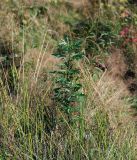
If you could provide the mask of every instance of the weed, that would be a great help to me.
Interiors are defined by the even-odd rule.
[[[78,68],[75,67],[75,65],[74,61],[76,61],[82,58],[83,57],[83,53],[81,50],[81,41],[75,40],[71,40],[69,36],[65,36],[63,40],[59,43],[56,53],[52,54],[55,56],[62,59],[62,63],[58,66],[60,66],[60,70],[52,72],[57,74],[58,75],[55,82],[57,85],[57,86],[54,90],[54,100],[57,105],[67,116],[68,121],[69,125],[71,123],[77,118],[76,115],[78,116],[78,114],[75,115],[75,118],[73,115],[74,113],[79,113],[80,111],[80,109],[78,103],[80,99],[81,96],[83,96],[82,92],[79,91],[81,88],[82,87],[80,83],[78,83],[79,79],[79,72]]]

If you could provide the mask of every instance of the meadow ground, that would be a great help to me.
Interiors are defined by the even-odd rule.
[[[78,1],[56,0],[6,0],[0,2],[0,106],[0,160],[137,160],[137,130],[136,126],[137,120],[136,116],[137,98],[136,64],[137,22],[137,6],[124,0],[111,0],[110,2],[85,0]]]

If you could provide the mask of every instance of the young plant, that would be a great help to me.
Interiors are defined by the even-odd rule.
[[[56,88],[54,88],[54,101],[56,105],[65,115],[69,124],[74,122],[79,116],[80,111],[80,107],[79,105],[81,98],[79,97],[83,96],[83,94],[80,90],[82,86],[79,82],[79,70],[76,66],[76,64],[75,62],[83,58],[83,53],[81,48],[82,42],[79,40],[73,40],[68,36],[64,36],[64,38],[58,45],[57,51],[53,54],[53,55],[62,60],[62,62],[59,66],[59,70],[52,72],[56,74],[56,78],[55,82],[56,84]]]

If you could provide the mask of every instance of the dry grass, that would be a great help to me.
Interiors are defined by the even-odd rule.
[[[103,73],[101,70],[99,73],[99,78],[95,79],[93,74],[98,75],[95,69],[84,62],[77,64],[79,66],[81,73],[81,77],[80,81],[83,86],[83,92],[87,95],[81,106],[83,110],[81,124],[75,127],[70,126],[65,119],[63,114],[57,110],[57,113],[54,113],[55,105],[52,100],[54,83],[54,76],[49,75],[49,71],[56,69],[60,61],[51,55],[55,50],[57,43],[66,32],[70,33],[70,26],[73,25],[74,21],[80,19],[83,15],[88,17],[90,14],[91,1],[86,0],[76,1],[61,1],[58,3],[45,0],[40,0],[35,3],[30,0],[15,1],[13,6],[11,1],[0,2],[2,4],[0,14],[1,17],[0,22],[0,36],[3,39],[11,42],[13,48],[17,47],[22,58],[21,68],[16,70],[19,81],[17,81],[17,94],[15,95],[9,94],[4,84],[0,80],[0,141],[2,148],[0,152],[0,159],[19,159],[21,160],[26,159],[31,160],[35,159],[40,160],[47,159],[64,160],[76,159],[88,160],[92,159],[99,160],[109,160],[122,159],[133,160],[137,158],[136,151],[137,148],[136,143],[136,126],[132,116],[133,110],[131,110],[127,98],[130,94],[125,84],[121,78],[127,69],[125,63],[124,59],[120,52],[116,51],[117,54],[113,54],[108,61],[110,70]],[[52,120],[58,115],[64,119],[65,124],[62,125],[52,126]],[[42,15],[36,16],[37,8],[46,3],[46,9]],[[68,21],[72,25],[68,26]]]

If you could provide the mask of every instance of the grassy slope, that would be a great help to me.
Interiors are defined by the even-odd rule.
[[[63,126],[57,125],[56,129],[51,133],[47,132],[53,127],[52,121],[55,119],[54,105],[51,99],[53,88],[54,85],[49,71],[56,68],[55,64],[59,61],[51,56],[56,47],[57,42],[60,40],[65,32],[70,32],[70,27],[78,21],[92,14],[86,5],[83,6],[78,13],[76,5],[72,6],[67,3],[54,1],[52,3],[40,1],[33,5],[29,2],[24,0],[25,1],[9,1],[1,2],[0,21],[0,38],[11,42],[13,48],[18,48],[17,54],[20,54],[22,58],[22,68],[16,72],[19,81],[15,79],[15,81],[18,85],[16,96],[7,94],[7,90],[2,81],[1,80],[0,101],[1,106],[0,109],[0,143],[1,147],[0,154],[2,160],[12,159],[31,159],[29,160],[35,159],[42,160],[46,159],[50,160],[54,159],[63,160],[114,160],[134,160],[137,158],[136,151],[136,132],[135,123],[129,112],[130,111],[130,107],[126,100],[127,93],[123,84],[119,84],[109,77],[100,71],[92,69],[87,62],[87,59],[79,64],[76,64],[79,66],[81,73],[83,89],[87,97],[81,105],[83,109],[82,114],[82,120],[78,126],[72,128],[67,122]],[[117,17],[113,16],[115,12],[110,12],[115,22],[116,22]],[[60,111],[58,111],[59,116],[64,117]],[[94,17],[99,15],[94,13]],[[101,9],[100,14],[103,14]]]

